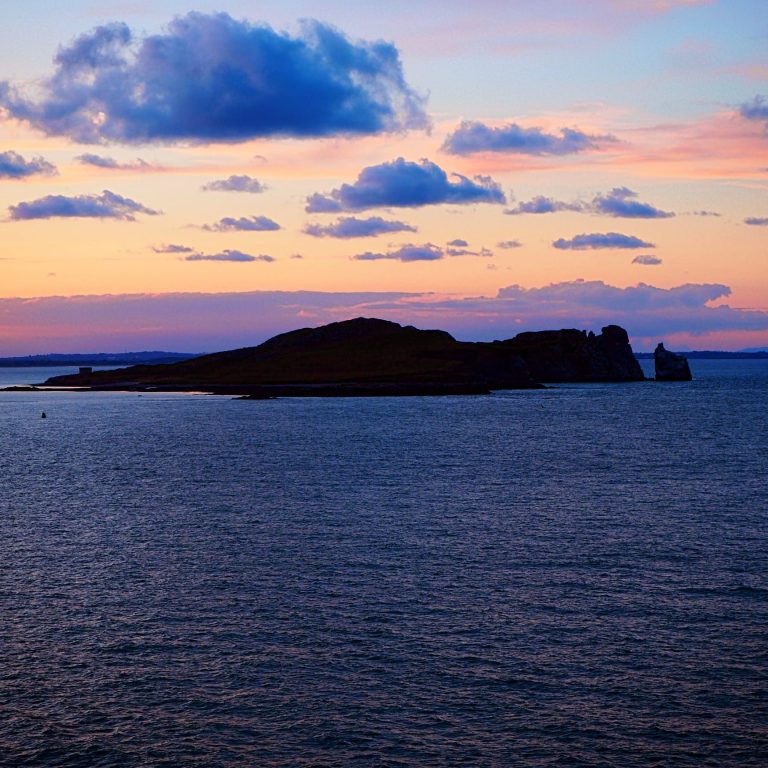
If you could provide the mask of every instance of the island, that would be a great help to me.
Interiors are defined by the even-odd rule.
[[[83,367],[78,374],[51,377],[42,387],[80,388],[92,391],[197,391],[261,399],[283,396],[348,396],[480,394],[496,390],[541,388],[544,383],[573,382],[624,382],[644,380],[644,375],[633,353],[625,330],[617,326],[606,326],[600,334],[572,329],[522,333],[508,340],[489,342],[461,342],[442,330],[423,330],[380,319],[363,317],[280,334],[257,346],[204,355],[191,359],[162,365],[139,365],[108,371],[93,371]]]

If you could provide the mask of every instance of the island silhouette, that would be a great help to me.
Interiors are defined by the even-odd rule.
[[[508,340],[489,342],[460,342],[443,330],[423,330],[380,319],[363,317],[280,334],[257,346],[210,354],[170,364],[140,365],[108,371],[93,371],[85,367],[77,374],[52,377],[44,383],[49,387],[82,387],[90,390],[167,391],[200,391],[260,398],[279,396],[478,394],[500,389],[538,388],[545,382],[623,382],[644,380],[644,375],[632,351],[626,330],[613,324],[603,328],[600,334],[573,329],[522,333]]]

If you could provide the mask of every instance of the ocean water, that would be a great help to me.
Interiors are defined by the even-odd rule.
[[[248,402],[208,396],[101,393],[0,393],[0,765],[102,767],[419,766],[765,766],[768,751],[768,362],[694,360],[692,383],[565,386],[481,397],[302,399]],[[2,383],[20,374],[0,368]],[[23,381],[41,380],[26,368]]]

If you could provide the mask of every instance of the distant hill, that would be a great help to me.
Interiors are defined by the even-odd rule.
[[[139,352],[113,353],[95,353],[91,354],[81,353],[64,353],[33,355],[18,357],[0,357],[0,367],[81,366],[126,366],[142,364],[157,364],[172,363],[190,359],[199,356],[195,354],[158,351],[143,351]]]
[[[744,351],[688,351],[680,353],[689,359],[768,359],[768,351],[761,350],[755,351]],[[651,352],[636,352],[635,357],[639,359],[653,359],[655,353]]]
[[[436,394],[451,392],[485,392],[496,389],[539,387],[543,381],[642,381],[643,373],[632,353],[626,332],[617,326],[607,326],[600,335],[573,330],[526,333],[502,342],[460,342],[441,330],[422,330],[379,319],[359,318],[314,328],[307,328],[278,335],[258,346],[217,353],[165,365],[140,365],[122,369],[53,377],[46,382],[46,386],[77,386],[91,389],[166,390],[194,390],[245,395]]]

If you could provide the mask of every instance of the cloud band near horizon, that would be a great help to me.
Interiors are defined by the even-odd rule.
[[[496,296],[467,298],[403,292],[364,292],[270,291],[220,294],[190,293],[0,299],[0,313],[5,320],[0,335],[0,355],[64,352],[158,349],[207,352],[258,344],[276,333],[361,316],[380,317],[425,328],[441,328],[464,340],[489,340],[510,337],[521,331],[577,327],[599,331],[602,326],[613,323],[625,326],[637,348],[654,348],[656,341],[674,338],[689,345],[717,334],[758,334],[768,347],[768,312],[710,305],[729,296],[729,286],[718,284],[688,284],[666,289],[644,284],[622,288],[599,281],[577,280],[528,289],[514,284],[500,290]],[[184,327],[180,329],[179,317],[185,318]]]

